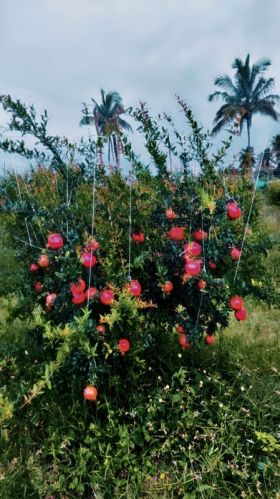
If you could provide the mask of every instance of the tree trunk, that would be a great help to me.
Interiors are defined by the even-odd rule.
[[[251,120],[247,119],[247,130],[248,146],[248,151],[251,146],[250,139],[250,121]]]

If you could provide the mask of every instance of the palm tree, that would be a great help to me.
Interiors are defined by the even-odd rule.
[[[246,147],[240,151],[239,160],[240,161],[239,168],[239,169],[244,177],[245,176],[248,180],[252,180],[252,176],[253,166],[255,165],[256,161],[254,153],[254,149],[251,147]]]
[[[278,121],[279,115],[275,109],[276,102],[280,99],[279,95],[270,93],[274,85],[274,78],[265,78],[263,75],[271,64],[270,60],[266,59],[260,61],[250,67],[250,55],[248,54],[243,64],[241,59],[236,58],[232,66],[236,70],[234,76],[233,80],[227,75],[220,76],[215,79],[214,84],[225,90],[212,93],[209,97],[210,102],[217,98],[222,98],[225,102],[217,112],[214,121],[215,125],[211,134],[216,134],[226,125],[237,120],[239,125],[241,135],[244,123],[247,125],[248,148],[251,148],[250,132],[253,114],[259,113],[268,116]]]
[[[278,134],[273,137],[271,142],[272,150],[273,153],[275,157],[277,165],[274,171],[274,175],[277,177],[280,177],[280,135]]]
[[[119,162],[119,150],[120,144],[119,137],[121,129],[132,131],[132,129],[128,122],[121,118],[120,115],[127,113],[131,108],[124,109],[121,96],[118,92],[114,91],[106,93],[102,88],[101,90],[101,104],[98,104],[96,100],[92,98],[93,106],[92,112],[90,112],[87,105],[85,103],[82,112],[84,115],[80,122],[80,126],[94,124],[95,126],[97,137],[103,136],[108,139],[108,160],[110,164],[111,155],[116,158],[117,165]]]

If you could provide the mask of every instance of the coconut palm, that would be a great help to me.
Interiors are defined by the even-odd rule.
[[[93,106],[92,112],[90,112],[88,107],[85,103],[82,112],[84,115],[80,122],[80,126],[94,124],[96,131],[98,137],[103,136],[108,139],[108,160],[110,164],[111,155],[115,157],[117,164],[119,161],[119,145],[120,147],[119,137],[121,129],[131,131],[132,129],[128,122],[120,117],[131,109],[124,109],[121,96],[118,92],[114,91],[106,93],[102,88],[101,91],[101,102],[99,105],[96,100],[92,98]]]
[[[266,79],[263,75],[271,64],[270,60],[266,59],[260,61],[250,67],[250,55],[248,54],[243,64],[241,59],[236,58],[232,66],[235,71],[233,80],[227,75],[220,76],[215,79],[214,84],[223,90],[212,93],[209,97],[209,102],[217,98],[222,98],[225,102],[217,112],[214,121],[215,125],[212,131],[213,135],[221,130],[224,126],[237,120],[239,124],[240,133],[241,133],[245,122],[247,126],[248,149],[251,146],[250,133],[252,122],[252,116],[257,113],[268,116],[278,121],[279,115],[275,109],[276,102],[280,99],[279,95],[270,93],[274,85],[274,78],[270,77]]]
[[[276,167],[274,171],[274,175],[277,177],[280,177],[280,134],[278,134],[273,137],[271,142],[272,150],[273,154],[274,154],[277,166]]]
[[[251,147],[246,147],[240,151],[239,160],[240,161],[239,168],[240,172],[248,179],[251,180],[252,178],[253,170],[254,164],[255,166],[256,161],[254,153],[254,149]]]

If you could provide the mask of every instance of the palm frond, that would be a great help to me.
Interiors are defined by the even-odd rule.
[[[261,99],[256,105],[254,109],[254,111],[263,115],[269,116],[276,121],[278,121],[279,117],[279,113],[276,112],[274,108],[274,103],[271,101],[265,99]]]
[[[79,124],[80,126],[91,125],[94,123],[94,117],[90,115],[87,115],[85,116],[81,119]]]
[[[126,121],[121,118],[119,118],[119,124],[121,128],[127,131],[132,132],[133,130],[130,124]]]

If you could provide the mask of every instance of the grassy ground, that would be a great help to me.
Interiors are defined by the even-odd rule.
[[[13,436],[18,454],[9,453],[9,445],[4,453],[0,451],[0,499],[72,499],[82,497],[86,499],[136,498],[149,499],[176,498],[189,499],[248,498],[280,499],[279,439],[280,429],[280,308],[269,309],[266,305],[250,300],[246,305],[249,311],[249,320],[243,323],[232,322],[213,348],[205,347],[192,359],[195,375],[192,381],[193,394],[187,406],[180,400],[177,413],[176,404],[171,405],[173,413],[162,415],[162,427],[158,427],[151,440],[147,439],[141,460],[135,460],[135,477],[118,468],[119,457],[124,451],[130,464],[136,458],[130,442],[126,450],[126,428],[133,437],[137,427],[136,421],[130,426],[114,421],[104,422],[104,428],[95,426],[93,436],[84,434],[86,426],[81,415],[80,408],[73,399],[69,409],[69,398],[64,404],[54,396],[44,407],[45,415],[34,417],[33,427],[19,412],[18,429]],[[2,353],[12,343],[16,343],[25,333],[29,325],[16,319],[7,324],[10,303],[2,299],[0,311],[1,345]],[[280,230],[280,210],[264,205],[263,216],[266,224],[275,236]],[[85,482],[84,473],[100,473],[94,493],[79,490],[78,476]],[[269,256],[271,271],[278,280],[280,271],[279,252],[273,249]],[[91,457],[86,454],[87,447],[92,453],[99,452],[100,470],[90,468]],[[110,434],[117,431],[121,434],[116,443],[111,445]],[[162,404],[168,404],[168,392],[162,388]],[[75,465],[70,464],[72,451],[77,456],[78,448],[80,453]],[[146,410],[154,410],[152,395]],[[103,447],[101,431],[106,433]],[[144,415],[144,420],[151,424],[150,420]],[[62,475],[66,481],[66,485],[62,484]],[[170,422],[175,419],[175,427]],[[67,493],[57,491],[66,489]]]

